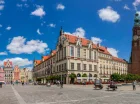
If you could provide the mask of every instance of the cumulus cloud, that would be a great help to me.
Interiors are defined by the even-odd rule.
[[[44,34],[40,32],[40,29],[37,29],[37,33],[40,35]]]
[[[9,26],[5,29],[7,30],[11,30],[12,27]]]
[[[0,52],[0,55],[8,55],[7,52]]]
[[[126,10],[130,10],[130,9],[127,4],[125,4],[124,9]]]
[[[32,65],[33,62],[30,60],[29,60],[26,58],[14,57],[16,58],[7,58],[3,60],[0,60],[0,65],[3,66],[3,63],[8,60],[12,61],[13,65],[13,66],[18,65],[20,67],[25,66]]]
[[[107,48],[107,49],[110,53],[112,55],[116,57],[118,57],[118,53],[119,51],[113,48]]]
[[[58,4],[56,8],[58,10],[64,10],[65,8],[66,7],[62,4]]]
[[[135,0],[133,3],[134,6],[136,6],[140,5],[140,0]]]
[[[0,4],[5,4],[4,0],[0,0]]]
[[[8,45],[7,46],[7,51],[8,49],[10,53],[17,54],[23,54],[21,53],[32,54],[33,52],[37,52],[41,54],[47,52],[45,51],[49,50],[48,45],[45,43],[39,40],[33,40],[27,41],[25,40],[27,39],[22,36],[18,36],[16,37],[15,37],[12,39],[10,44]]]
[[[56,24],[51,23],[47,26],[55,28]]]
[[[80,28],[77,28],[75,32],[71,33],[69,32],[65,32],[65,34],[69,34],[81,37],[82,38],[86,37],[85,36],[85,31],[82,27],[78,27]]]
[[[101,44],[102,40],[102,39],[95,37],[91,37],[91,39],[94,44],[99,44],[97,43]]]
[[[120,18],[120,16],[117,12],[112,9],[112,7],[108,6],[108,7],[98,10],[98,14],[100,18],[104,21],[112,22],[113,23],[117,22]]]
[[[0,10],[3,10],[4,9],[4,5],[0,5]]]
[[[46,15],[45,11],[43,10],[43,6],[38,6],[36,10],[32,12],[31,11],[31,15],[42,17]]]

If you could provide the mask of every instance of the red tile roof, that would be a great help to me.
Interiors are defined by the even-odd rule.
[[[80,37],[68,34],[64,34],[66,38],[67,38],[69,42],[75,44],[77,41],[79,37],[81,41],[83,46],[87,46],[91,41],[85,38],[80,38]],[[93,48],[96,48],[96,46],[93,42]]]
[[[4,61],[4,66],[5,68],[8,62],[9,62],[12,67],[12,61],[7,60],[9,61],[5,62]]]
[[[127,62],[123,60],[123,59],[112,56],[112,59],[115,61],[126,63]]]
[[[44,61],[48,59],[50,57],[48,56],[43,56],[42,59],[43,57]]]
[[[37,65],[41,63],[41,60],[36,60],[34,61],[38,64]]]
[[[105,54],[111,55],[107,49],[106,47],[100,46],[99,48],[99,52],[101,52]]]

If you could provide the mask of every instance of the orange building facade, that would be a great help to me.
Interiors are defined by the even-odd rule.
[[[14,82],[20,82],[20,70],[18,66],[15,66],[14,69]]]

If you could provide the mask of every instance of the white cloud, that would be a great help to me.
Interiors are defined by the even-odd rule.
[[[66,7],[62,4],[58,4],[56,8],[58,9],[56,10],[64,10],[65,8]]]
[[[18,7],[22,7],[24,5],[20,4],[15,5]]]
[[[4,9],[4,5],[0,5],[0,10],[3,10]]]
[[[105,8],[98,10],[98,14],[100,18],[104,21],[113,22],[113,23],[117,22],[120,18],[120,15],[109,6],[106,8]]]
[[[30,6],[27,4],[17,4],[16,6],[21,8],[24,7],[28,8]]]
[[[79,27],[79,29],[78,27],[74,33],[66,32],[65,33],[65,34],[69,34],[81,37],[82,38],[86,37],[85,36],[85,30],[81,27]]]
[[[0,55],[8,55],[7,52],[0,52]]]
[[[133,6],[136,7],[139,5],[140,5],[140,0],[136,0],[133,2]]]
[[[40,35],[44,34],[42,33],[41,33],[39,29],[37,29],[37,33]]]
[[[77,28],[75,32],[73,34],[80,37],[85,37],[85,31],[82,27],[78,27],[80,28]]]
[[[128,5],[125,4],[124,9],[129,10],[131,9],[129,8]]]
[[[36,10],[32,12],[31,11],[31,15],[42,17],[45,16],[46,13],[45,12],[43,9],[43,6],[38,6]]]
[[[15,37],[10,41],[12,42],[8,45],[7,46],[7,51],[8,49],[10,53],[17,54],[22,54],[23,53],[30,54],[34,52],[37,52],[41,54],[44,53],[49,49],[47,44],[39,40],[34,40],[26,41],[26,38],[25,38],[21,36],[17,36],[19,37]]]
[[[2,24],[0,24],[0,29],[2,26]]]
[[[11,60],[14,66],[16,65],[20,66],[18,67],[25,66],[32,65],[33,62],[32,61],[27,59],[26,57],[25,59],[18,57],[14,57],[16,58],[9,58],[2,60],[0,60],[0,65],[3,66],[4,61],[10,60],[10,62]]]
[[[4,0],[0,0],[0,4],[4,4],[5,3]]]
[[[91,37],[91,39],[94,44],[99,44],[97,43],[101,44],[102,40],[102,39],[95,37]]]
[[[116,57],[118,57],[118,50],[117,50],[113,48],[107,48],[107,49],[110,53],[112,55]]]
[[[11,30],[12,27],[9,26],[5,29],[7,30]]]
[[[56,24],[51,23],[47,26],[55,28]]]

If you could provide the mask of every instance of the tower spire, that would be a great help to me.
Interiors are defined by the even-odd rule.
[[[63,30],[61,25],[60,32],[60,36],[63,35]]]

